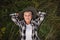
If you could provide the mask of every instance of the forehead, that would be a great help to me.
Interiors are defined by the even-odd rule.
[[[31,14],[32,16],[32,12],[31,11],[28,11],[24,12],[24,16],[26,14]]]

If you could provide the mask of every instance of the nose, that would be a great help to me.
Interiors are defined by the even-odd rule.
[[[29,15],[25,16],[28,17],[29,17]]]

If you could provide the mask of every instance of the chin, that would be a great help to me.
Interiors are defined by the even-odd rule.
[[[26,22],[30,22],[32,20],[26,20]]]

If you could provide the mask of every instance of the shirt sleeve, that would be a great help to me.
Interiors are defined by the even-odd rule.
[[[18,16],[14,15],[12,16],[11,17],[12,21],[17,25],[19,26],[20,24],[20,20],[19,22]]]
[[[43,11],[42,13],[40,13],[37,19],[35,19],[36,24],[39,26],[42,22],[44,20],[46,13],[44,15]]]

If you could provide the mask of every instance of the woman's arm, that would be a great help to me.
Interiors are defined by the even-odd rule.
[[[20,22],[18,18],[19,14],[17,13],[12,13],[14,14],[10,14],[12,20],[15,24],[19,26],[20,24]]]
[[[36,20],[35,18],[35,21],[38,26],[41,24],[45,17],[46,13],[44,12],[39,12],[38,15],[39,16]]]

